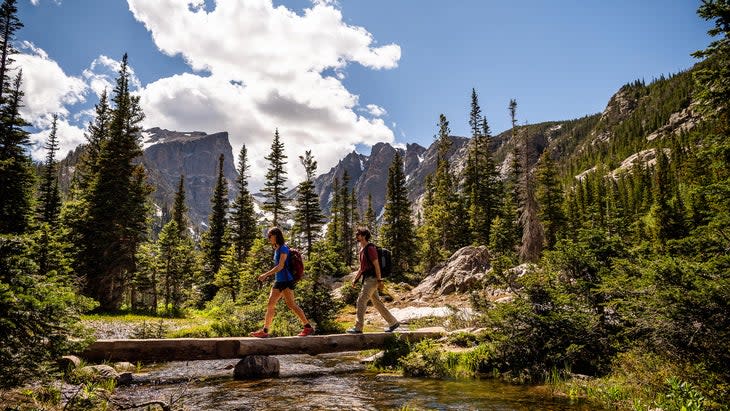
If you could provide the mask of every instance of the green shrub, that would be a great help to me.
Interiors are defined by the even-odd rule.
[[[89,337],[84,335],[79,322],[79,314],[94,307],[93,301],[78,294],[68,276],[60,271],[50,271],[43,275],[38,274],[38,267],[34,260],[34,242],[30,236],[9,236],[1,235],[0,240],[0,333],[2,340],[0,351],[0,387],[10,387],[20,385],[32,378],[42,377],[45,371],[50,369],[49,365],[68,352],[80,349],[81,343],[73,341],[71,337]]]
[[[431,340],[422,340],[414,346],[410,353],[398,360],[403,370],[404,375],[414,377],[427,377],[440,378],[448,375],[447,356],[440,345]]]
[[[400,334],[394,334],[391,338],[386,341],[383,354],[380,358],[376,359],[373,365],[376,369],[393,370],[399,367],[399,360],[407,355],[411,352],[411,345],[406,341],[400,338]]]
[[[363,285],[359,282],[354,285],[350,282],[346,282],[340,289],[341,300],[345,304],[354,306],[355,305],[361,289]]]
[[[701,411],[705,409],[704,404],[705,398],[693,385],[676,377],[672,377],[666,381],[667,391],[661,396],[656,405],[667,411]]]

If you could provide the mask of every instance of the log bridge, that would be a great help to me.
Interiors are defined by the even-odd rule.
[[[426,339],[439,338],[446,334],[442,328],[402,332],[350,334],[316,335],[304,337],[281,337],[271,338],[237,337],[213,338],[136,339],[97,340],[80,353],[80,357],[91,362],[116,361],[141,362],[158,362],[242,358],[234,372],[235,378],[251,378],[277,376],[279,371],[278,359],[269,356],[292,354],[318,354],[384,348],[386,343],[396,337],[411,343]]]

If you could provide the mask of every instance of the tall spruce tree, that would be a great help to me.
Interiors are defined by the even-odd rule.
[[[341,255],[339,251],[341,244],[340,237],[342,232],[341,227],[341,219],[340,215],[341,211],[340,198],[340,180],[335,176],[332,182],[332,187],[331,191],[332,199],[330,206],[330,216],[327,228],[326,240],[329,245]]]
[[[367,208],[364,217],[364,224],[371,230],[371,234],[375,241],[378,241],[379,228],[377,224],[377,218],[374,211],[372,203],[372,193],[368,192],[368,199]]]
[[[481,116],[481,112],[476,91],[472,88],[471,107],[469,122],[472,135],[469,145],[469,150],[463,178],[464,182],[463,194],[469,217],[469,225],[473,243],[478,244],[488,244],[491,222],[498,208],[499,194],[499,175],[491,155],[489,144],[491,134],[486,117]]]
[[[143,153],[138,140],[141,132],[140,122],[145,118],[139,103],[139,96],[132,95],[129,88],[130,76],[126,53],[122,60],[112,99],[113,104],[109,124],[108,133],[100,147],[95,173],[91,176],[88,188],[83,193],[81,218],[75,221],[72,230],[77,241],[76,270],[85,280],[84,293],[100,302],[99,310],[112,311],[119,309],[136,268],[135,257],[138,245],[145,238],[149,212],[147,199],[152,190],[146,182],[144,167],[135,160]]]
[[[238,193],[232,205],[231,228],[231,240],[235,247],[235,251],[239,262],[243,263],[257,236],[256,218],[253,199],[248,187],[249,169],[247,154],[247,149],[244,144],[239,152],[236,186]]]
[[[205,255],[205,263],[204,276],[201,286],[203,293],[203,301],[209,301],[214,297],[219,288],[215,285],[215,279],[216,273],[220,270],[224,254],[227,252],[226,236],[228,204],[228,192],[227,183],[224,173],[224,156],[222,153],[219,157],[217,181],[211,199],[211,214],[209,217],[209,229],[205,234],[203,240],[203,248]]]
[[[538,217],[544,229],[545,244],[545,248],[551,250],[554,246],[557,240],[559,232],[564,228],[565,218],[562,208],[563,204],[563,191],[560,186],[555,168],[555,164],[550,155],[549,150],[545,150],[539,160],[536,172],[536,198],[538,205]]]
[[[341,231],[340,238],[340,252],[344,262],[349,268],[353,263],[353,251],[354,247],[353,232],[352,207],[354,206],[350,192],[350,178],[349,173],[345,170],[342,177],[340,196],[340,227]]]
[[[12,44],[15,38],[15,33],[24,26],[17,16],[17,11],[16,0],[4,0],[0,8],[0,89],[0,103],[5,102],[4,98],[11,87],[9,79],[10,79],[9,72],[14,61],[11,56],[17,52]]]
[[[187,235],[188,229],[187,230],[188,225],[187,214],[188,208],[186,204],[185,179],[184,175],[181,175],[179,180],[178,187],[174,198],[172,214],[172,218],[177,224],[180,236]]]
[[[711,42],[706,49],[696,51],[693,56],[699,58],[707,58],[708,64],[694,73],[698,86],[696,90],[695,97],[698,102],[698,108],[711,118],[719,120],[717,124],[725,134],[730,130],[730,73],[730,2],[726,0],[704,0],[696,12],[705,20],[714,20],[714,27],[707,31],[710,36],[719,38]]]
[[[61,201],[58,184],[57,171],[57,167],[55,159],[55,154],[58,149],[57,130],[57,121],[58,117],[55,113],[52,118],[52,125],[50,133],[45,145],[46,155],[41,183],[39,190],[38,217],[38,221],[47,223],[52,226],[56,226],[60,211]]]
[[[95,115],[94,120],[89,122],[88,128],[85,137],[87,141],[78,166],[74,172],[74,179],[77,183],[77,190],[85,190],[93,177],[98,171],[98,161],[101,148],[109,134],[109,128],[111,120],[112,109],[109,103],[107,92],[105,88],[100,96],[99,101],[95,106]],[[71,197],[76,197],[73,193]]]
[[[31,165],[31,160],[27,150],[29,143],[28,133],[22,128],[29,125],[21,116],[19,110],[22,105],[23,93],[21,89],[23,71],[19,71],[8,90],[0,101],[0,194],[0,234],[5,233],[21,234],[29,230],[32,213],[32,195],[34,180],[34,175]],[[7,79],[3,78],[4,89],[8,88]]]
[[[262,191],[265,195],[266,199],[263,205],[263,209],[273,214],[272,223],[273,226],[279,226],[286,213],[286,199],[284,194],[286,189],[286,171],[284,167],[287,157],[284,153],[284,146],[280,139],[278,128],[275,131],[270,154],[264,158],[269,161],[269,167],[266,174],[266,180]]]
[[[304,156],[300,156],[299,158],[305,170],[305,180],[301,182],[297,188],[297,205],[295,211],[295,223],[296,231],[302,233],[306,240],[306,245],[307,255],[311,255],[313,244],[318,239],[324,219],[319,203],[319,199],[314,187],[314,180],[317,167],[317,163],[311,154],[311,150],[307,150]]]
[[[36,213],[37,231],[36,250],[35,252],[39,275],[44,278],[53,272],[62,275],[66,275],[69,267],[64,263],[63,251],[67,244],[62,241],[58,220],[61,204],[56,171],[55,153],[58,148],[57,137],[57,115],[53,114],[51,133],[45,145],[47,151],[43,169],[42,179],[39,189],[39,200]]]
[[[443,258],[450,256],[454,251],[470,242],[468,234],[468,221],[462,217],[466,214],[457,192],[456,179],[452,172],[448,156],[451,145],[449,123],[442,113],[438,122],[439,131],[436,137],[437,151],[437,166],[427,186],[429,193],[429,202],[424,208],[424,227],[421,237],[422,251],[429,251],[422,247],[436,247]]]
[[[389,168],[385,208],[381,230],[381,244],[392,251],[393,265],[392,277],[396,281],[405,280],[415,267],[417,247],[414,227],[411,214],[411,205],[407,195],[406,181],[403,162],[400,152],[396,150],[392,163]]]

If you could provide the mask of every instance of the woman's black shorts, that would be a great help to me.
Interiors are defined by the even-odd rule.
[[[289,289],[294,290],[295,286],[295,282],[293,281],[288,281],[278,282],[278,281],[274,283],[273,288],[278,290],[280,291],[284,291],[284,289],[289,288]]]

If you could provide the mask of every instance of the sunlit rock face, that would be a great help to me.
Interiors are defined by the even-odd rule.
[[[211,209],[211,198],[218,176],[218,161],[220,154],[224,156],[223,172],[228,184],[229,198],[231,202],[235,197],[235,183],[237,175],[232,149],[227,132],[208,134],[201,132],[181,132],[152,128],[143,132],[142,144],[144,149],[143,162],[149,175],[149,180],[154,187],[153,201],[161,210],[166,206],[171,209],[181,174],[185,176],[185,188],[190,224],[196,228],[205,226]]]

